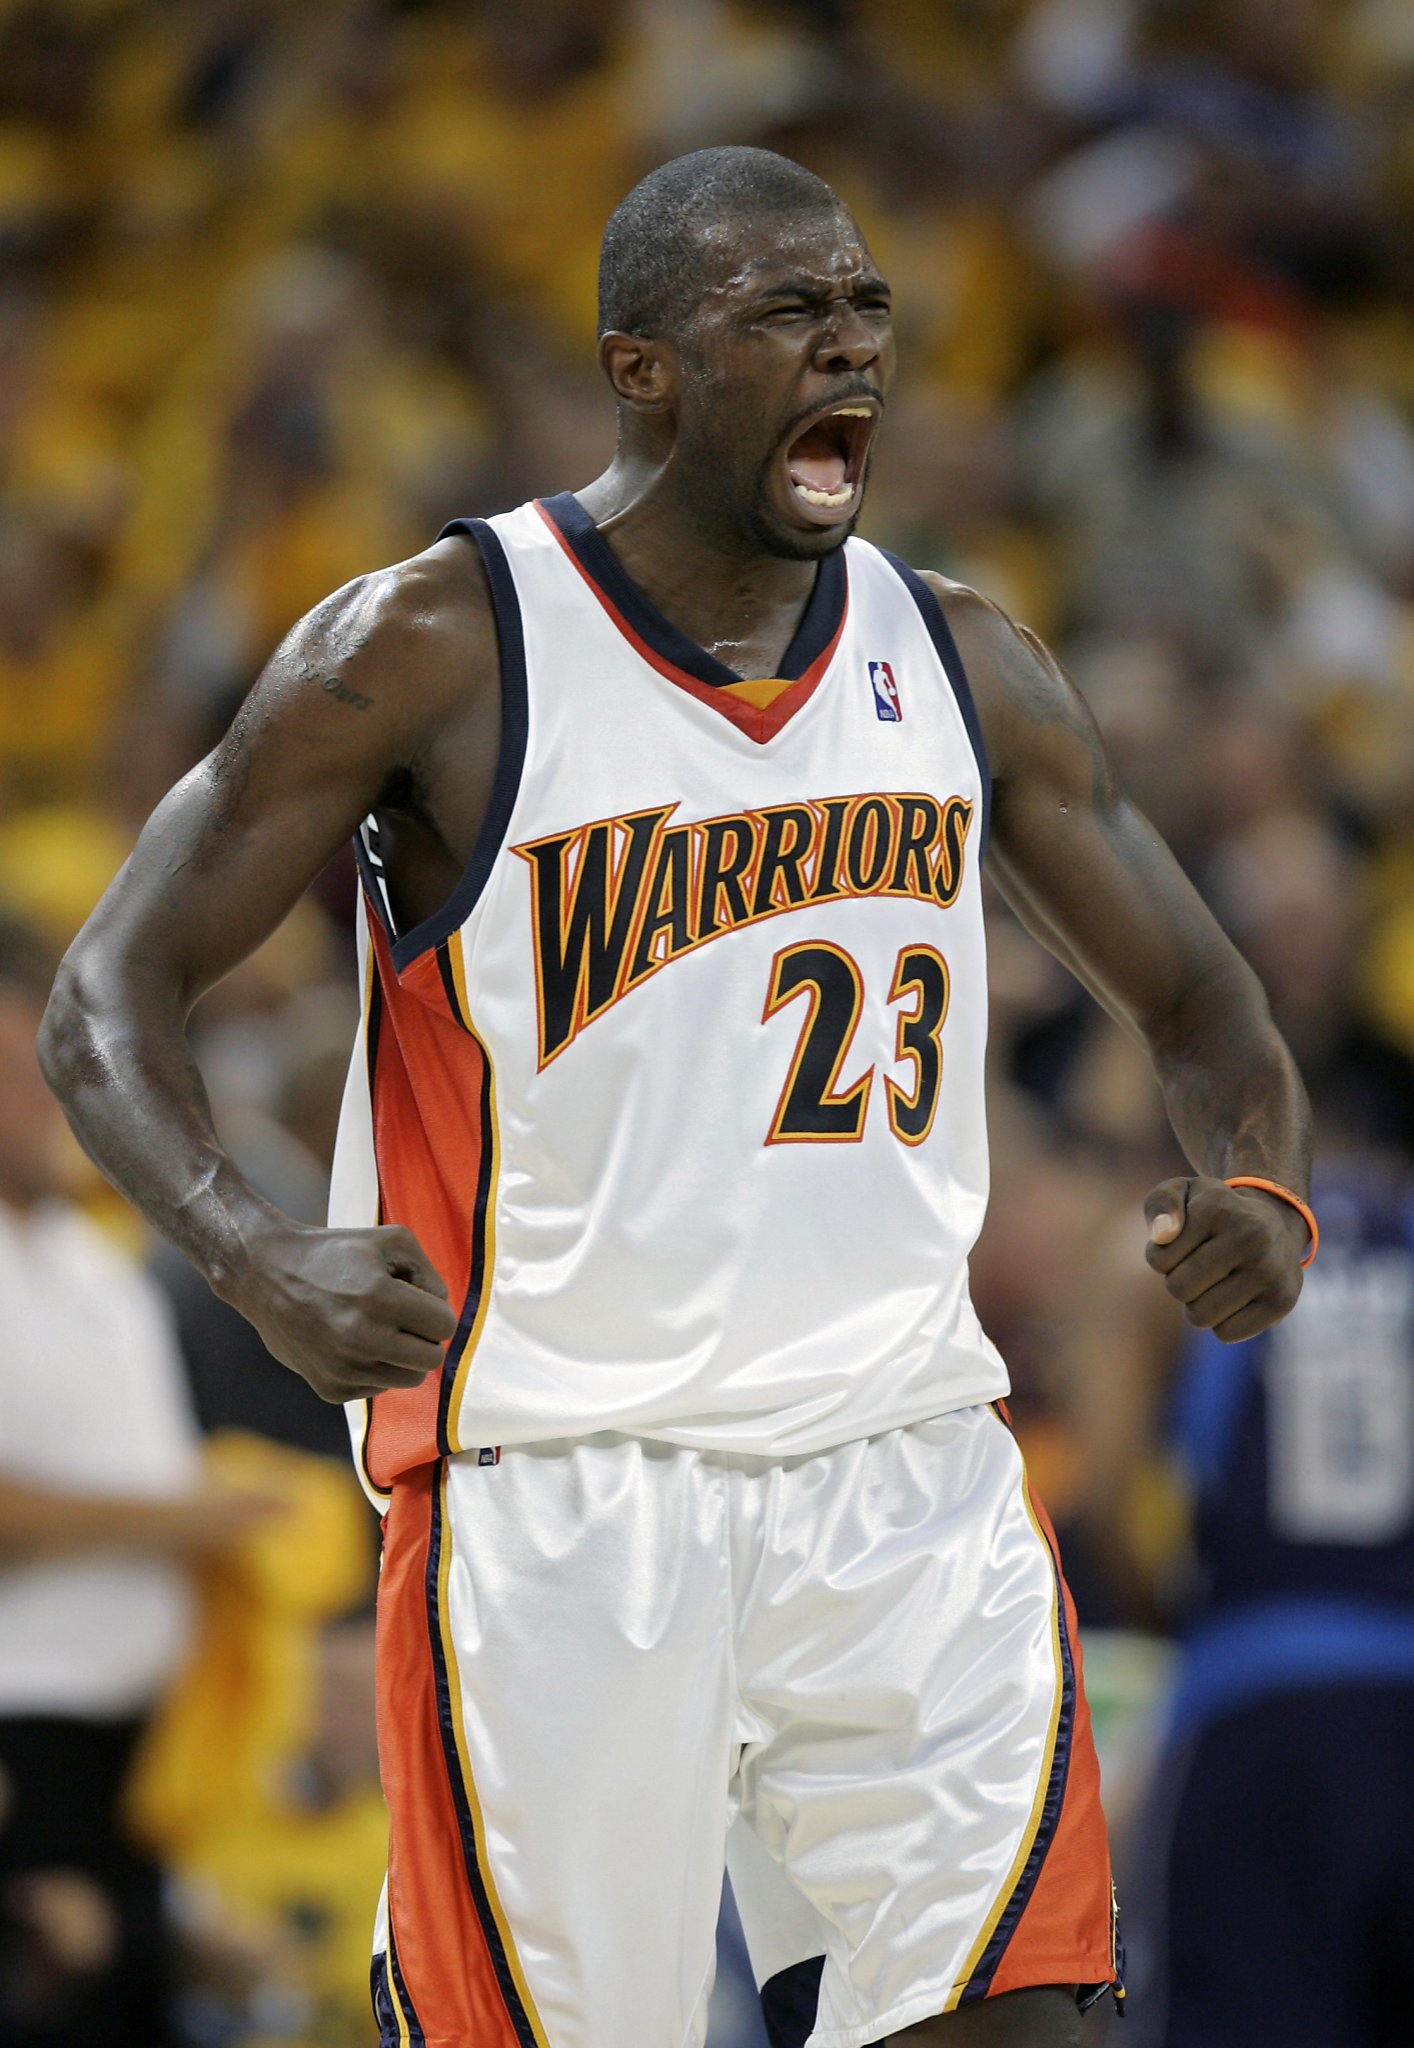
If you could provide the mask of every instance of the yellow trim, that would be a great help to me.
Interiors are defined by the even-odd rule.
[[[438,1478],[441,1518],[441,1537],[437,1590],[437,1616],[448,1683],[450,1713],[460,1772],[472,1821],[475,1850],[482,1881],[518,1996],[529,2020],[538,2048],[550,2048],[527,1984],[505,1912],[499,1899],[487,1850],[484,1821],[474,1783],[466,1741],[460,1679],[448,1609],[447,1590],[452,1544],[447,1498],[447,1464],[444,1459]]]
[[[459,1011],[459,1020],[466,1029],[471,1030],[470,1013],[465,978],[465,969],[459,931],[453,933],[447,941],[446,953]]]
[[[787,690],[792,687],[793,679],[771,678],[760,678],[740,681],[722,686],[722,693],[758,709],[767,709]]]
[[[943,2009],[947,2013],[956,2009],[990,1941],[1021,1876],[1039,1830],[1052,1771],[1064,1693],[1064,1668],[1061,1633],[1061,1595],[1053,1554],[1034,1509],[1024,1460],[1008,1429],[1008,1436],[1020,1459],[1022,1496],[1026,1511],[1044,1553],[1053,1594],[1052,1647],[1055,1671],[1055,1693],[1034,1801],[1019,1849]],[[996,1417],[1003,1428],[1008,1426]]]
[[[447,955],[463,1024],[481,1051],[488,1077],[488,1110],[490,1158],[485,1212],[481,1294],[476,1316],[459,1361],[447,1408],[448,1443],[455,1453],[466,1448],[460,1437],[459,1423],[466,1382],[489,1309],[493,1283],[496,1246],[496,1208],[499,1180],[500,1150],[494,1065],[485,1042],[472,1024],[459,933],[455,933],[448,944]]]
[[[411,2048],[410,2022],[397,1987],[396,1956],[396,1943],[393,1931],[391,1898],[388,1903],[388,1938],[386,1956],[388,1990],[398,2028],[399,2048]]]

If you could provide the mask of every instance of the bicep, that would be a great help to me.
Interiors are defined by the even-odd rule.
[[[417,679],[398,675],[399,637],[356,590],[304,620],[274,656],[221,744],[167,795],[148,821],[132,854],[82,933],[78,949],[93,968],[130,988],[143,981],[185,1009],[257,947],[289,913],[300,895],[375,804],[389,777],[417,742]]]
[[[1156,830],[1116,785],[1097,726],[1079,693],[1041,643],[997,614],[973,638],[985,640],[972,665],[996,772],[989,868],[1002,893],[1029,930],[1068,967],[1124,1027],[1147,1041],[1204,985],[1251,975]]]
[[[988,867],[1001,892],[1028,930],[1062,961],[1123,1026],[1148,1040],[1157,1024],[1209,978],[1247,971],[1169,850],[1137,809],[1121,796],[1104,817],[1049,795],[1044,786],[997,794]]]
[[[376,781],[359,790],[346,777],[303,777],[286,765],[267,773],[265,763],[217,752],[180,782],[157,808],[85,931],[88,945],[124,967],[151,969],[169,981],[184,1009],[244,959],[284,920],[302,893],[377,798]]]

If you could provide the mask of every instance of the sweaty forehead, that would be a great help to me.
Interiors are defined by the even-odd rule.
[[[848,283],[874,271],[874,263],[858,226],[847,213],[813,210],[799,214],[773,213],[764,218],[727,220],[701,228],[698,239],[701,292],[719,303],[752,299],[778,280],[823,287]]]

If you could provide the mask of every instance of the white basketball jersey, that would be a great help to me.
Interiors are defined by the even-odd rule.
[[[986,996],[980,877],[989,784],[968,688],[940,606],[915,574],[857,538],[820,562],[814,593],[777,679],[744,683],[665,621],[630,581],[578,502],[567,495],[486,522],[456,523],[482,550],[495,606],[502,664],[503,746],[488,818],[463,879],[443,911],[405,935],[393,930],[372,822],[361,836],[365,1033],[348,1080],[330,1222],[403,1221],[419,1235],[462,1313],[440,1375],[353,1409],[366,1477],[376,1486],[437,1455],[614,1429],[686,1445],[779,1456],[808,1452],[1004,1394],[1007,1376],[969,1301],[966,1259],[982,1222],[988,1182],[983,1090]]]

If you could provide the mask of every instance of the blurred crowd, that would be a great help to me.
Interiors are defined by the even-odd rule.
[[[1125,781],[1260,974],[1316,1100],[1323,1157],[1414,1159],[1414,20],[1406,0],[52,0],[0,0],[0,902],[52,956],[77,928],[160,793],[207,751],[288,625],[337,584],[425,546],[445,520],[588,482],[612,447],[612,415],[593,358],[597,238],[619,197],[664,156],[726,140],[779,148],[829,178],[856,213],[895,292],[902,369],[861,530],[912,560],[974,584],[1051,641],[1087,695]],[[313,2048],[365,2040],[367,1925],[384,1851],[371,1751],[367,1621],[373,1536],[341,1465],[344,1429],[67,1157],[44,1192],[74,1200],[149,1271],[173,1318],[192,1428],[183,1494],[218,1502],[181,1557],[204,1591],[147,1697],[133,1826],[164,1869],[183,2042]],[[991,924],[993,1210],[973,1267],[975,1299],[1016,1380],[1015,1415],[1094,1641],[1091,1680],[1117,1817],[1143,1801],[1144,1742],[1163,1659],[1142,1646],[1176,1623],[1192,1573],[1162,1413],[1185,1330],[1156,1285],[1141,1295],[1144,1190],[1180,1165],[1143,1058],[997,905]],[[221,1133],[246,1173],[294,1216],[319,1220],[352,1021],[352,862],[336,861],[283,929],[198,1011],[193,1034]],[[0,1901],[0,2011],[13,2031],[112,1955],[102,1891],[26,1881]],[[31,1564],[0,1513],[0,1581]],[[748,2042],[748,2019],[724,2002],[713,2048]]]

